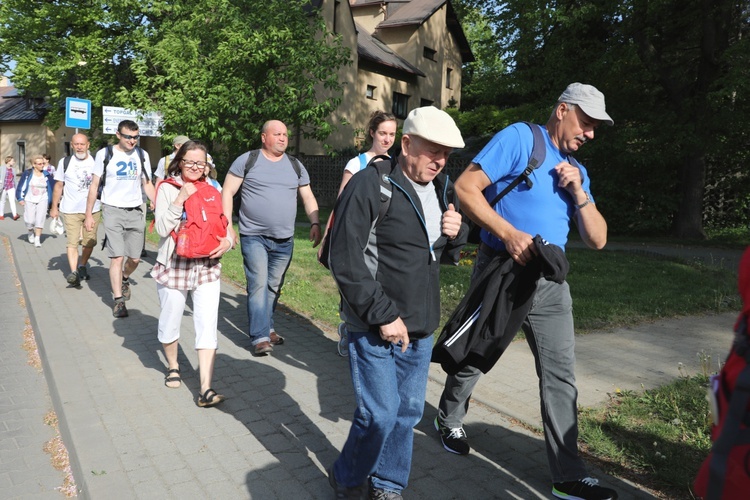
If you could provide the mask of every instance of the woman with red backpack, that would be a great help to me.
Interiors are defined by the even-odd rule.
[[[236,244],[226,234],[227,221],[221,210],[213,210],[216,199],[221,204],[221,194],[206,182],[207,148],[197,141],[189,141],[183,144],[170,163],[165,180],[157,185],[154,218],[156,230],[160,237],[157,261],[151,273],[156,282],[161,308],[158,330],[158,337],[163,346],[168,368],[165,378],[165,385],[170,388],[179,388],[181,384],[180,371],[177,358],[181,322],[188,293],[192,294],[195,335],[195,348],[198,354],[200,377],[200,392],[196,403],[203,408],[213,406],[224,400],[211,386],[217,344],[217,327],[220,292],[221,256]],[[210,241],[210,249],[195,253],[198,241],[184,245],[177,239],[182,237],[186,225],[200,225],[191,221],[191,212],[199,209],[201,229],[211,230],[213,241],[208,237],[200,244]],[[224,230],[216,234],[216,228]]]

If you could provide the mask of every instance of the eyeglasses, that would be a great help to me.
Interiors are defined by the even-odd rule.
[[[202,161],[195,161],[182,159],[181,162],[182,166],[193,169],[205,169],[209,164],[208,162]]]
[[[128,140],[138,140],[140,137],[140,135],[130,135],[118,132],[118,133],[120,136],[121,137]]]

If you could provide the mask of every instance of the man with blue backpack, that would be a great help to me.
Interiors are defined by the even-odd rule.
[[[493,258],[501,254],[518,266],[526,266],[541,252],[535,245],[535,234],[564,250],[571,220],[575,222],[584,244],[594,249],[603,249],[607,239],[607,223],[594,204],[587,170],[570,157],[586,142],[593,139],[596,127],[603,123],[612,125],[613,121],[607,113],[603,94],[591,85],[572,83],[560,96],[545,126],[518,122],[500,131],[474,159],[456,182],[456,190],[464,212],[481,227],[479,250],[472,279],[476,280]],[[538,278],[530,308],[521,326],[535,359],[540,389],[543,424],[554,495],[559,498],[604,500],[617,498],[616,491],[598,485],[598,481],[588,476],[585,466],[578,453],[577,392],[574,373],[575,364],[572,301],[567,283]],[[472,392],[482,372],[479,368],[468,364],[447,378],[434,424],[447,451],[461,455],[469,454],[470,448],[462,425]],[[534,162],[534,144],[542,139],[545,153]],[[518,182],[509,192],[504,189],[520,178],[527,182]]]

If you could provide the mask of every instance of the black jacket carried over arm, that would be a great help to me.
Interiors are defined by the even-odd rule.
[[[444,327],[433,349],[432,361],[439,363],[448,374],[453,375],[465,366],[473,366],[486,373],[492,368],[518,332],[531,307],[538,279],[542,277],[562,284],[570,267],[562,249],[543,240],[538,234],[533,242],[540,253],[524,266],[519,265],[505,252],[496,254],[482,272],[472,283],[467,293]]]
[[[380,325],[391,323],[399,317],[404,321],[411,338],[423,338],[432,334],[439,324],[440,312],[440,293],[439,270],[441,257],[444,253],[456,264],[469,229],[464,222],[457,237],[450,240],[443,234],[430,246],[420,200],[401,168],[395,163],[388,179],[392,191],[390,205],[383,219],[376,223],[381,203],[381,187],[376,166],[370,166],[355,175],[344,189],[334,209],[336,216],[331,235],[330,269],[341,293],[343,315],[350,331],[367,331],[378,333]],[[442,172],[433,181],[441,209],[444,213],[452,202],[458,211],[458,201],[451,182]]]

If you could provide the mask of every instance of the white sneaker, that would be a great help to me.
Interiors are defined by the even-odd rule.
[[[41,238],[39,237],[37,238],[36,239],[35,237],[34,246],[38,248],[41,247]]]
[[[29,233],[28,235],[28,239],[29,243],[34,244],[35,242],[35,234],[33,233]]]

